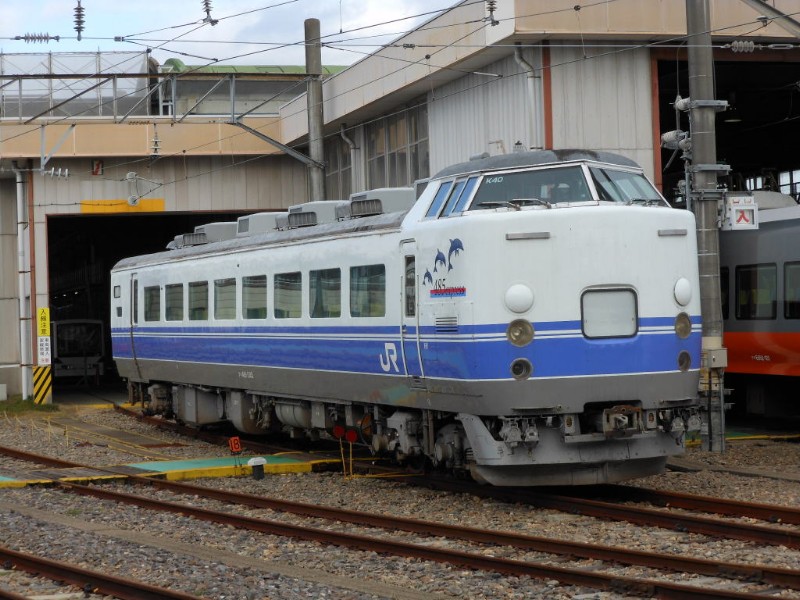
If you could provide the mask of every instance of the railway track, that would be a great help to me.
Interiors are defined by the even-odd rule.
[[[315,518],[380,528],[390,531],[397,530],[473,543],[512,547],[518,550],[529,551],[665,570],[696,574],[710,577],[747,581],[742,586],[757,584],[800,590],[800,571],[692,558],[654,553],[503,532],[481,530],[298,503],[180,483],[137,477],[131,477],[133,483],[223,502],[279,511]],[[61,487],[70,492],[138,506],[150,510],[168,511],[248,530],[370,551],[429,560],[495,572],[556,580],[564,584],[578,585],[630,594],[667,598],[685,597],[700,598],[764,598],[760,592],[709,589],[652,579],[626,577],[579,568],[570,568],[487,556],[477,553],[435,548],[428,543],[411,544],[382,537],[358,535],[241,516],[137,495],[125,494],[98,487],[63,483]],[[43,458],[31,454],[32,461],[43,462]],[[66,463],[56,458],[53,463]]]
[[[8,568],[12,567],[36,575],[76,586],[82,589],[87,598],[90,594],[110,595],[125,600],[198,600],[198,597],[169,589],[151,585],[132,579],[119,577],[60,561],[53,560],[27,553],[19,552],[0,545],[0,561]],[[7,598],[13,600],[27,597],[15,593],[0,591],[0,598]]]

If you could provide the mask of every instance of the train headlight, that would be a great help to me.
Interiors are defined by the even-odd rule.
[[[524,380],[530,377],[533,371],[533,366],[527,359],[521,358],[515,360],[511,363],[510,370],[513,377],[517,380]]]
[[[692,328],[691,321],[689,317],[685,312],[682,312],[676,316],[674,327],[675,331],[679,338],[684,339],[688,338],[691,332]]]
[[[515,284],[508,288],[505,294],[504,300],[508,309],[515,313],[520,314],[527,312],[533,306],[534,300],[534,296],[532,290],[527,286],[523,284]]]
[[[534,336],[534,330],[532,325],[529,321],[522,319],[516,319],[509,324],[506,334],[509,341],[514,345],[519,347],[523,347],[529,344],[532,340]]]
[[[674,289],[674,299],[682,306],[686,306],[692,300],[692,286],[688,279],[684,278],[679,278],[675,284]]]

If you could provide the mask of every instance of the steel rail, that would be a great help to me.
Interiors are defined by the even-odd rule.
[[[201,520],[269,534],[361,550],[432,561],[515,576],[527,576],[539,579],[553,579],[568,585],[576,585],[634,595],[667,599],[715,599],[720,598],[748,600],[763,600],[764,596],[757,593],[710,589],[687,585],[680,585],[669,582],[612,575],[580,569],[544,565],[410,543],[308,527],[237,515],[106,490],[101,488],[61,482],[60,487],[80,494],[120,502],[152,510],[173,512]]]
[[[623,485],[594,486],[590,493],[617,500],[647,502],[655,505],[679,508],[729,516],[736,516],[757,519],[773,523],[800,524],[800,509],[782,506],[759,503],[742,502],[725,499],[660,490],[656,490]]]
[[[559,555],[579,557],[712,576],[744,579],[793,588],[800,589],[800,571],[766,566],[731,563],[666,554],[658,554],[603,545],[569,541],[502,531],[480,529],[401,517],[395,517],[285,500],[159,479],[145,478],[134,476],[129,481],[183,494],[190,494],[232,504],[237,504],[311,517],[382,528],[388,530],[399,530],[472,542],[502,545]]]
[[[400,482],[438,490],[472,494],[480,497],[553,509],[563,512],[632,523],[638,525],[649,526],[687,533],[698,533],[711,536],[774,545],[781,545],[791,548],[800,548],[800,532],[792,529],[750,524],[666,511],[618,504],[577,497],[572,497],[516,488],[486,488],[450,480],[426,480],[419,478],[408,478]]]
[[[119,577],[84,568],[68,563],[24,553],[0,546],[0,560],[24,571],[54,580],[61,581],[80,587],[86,592],[110,595],[125,600],[199,600],[196,596],[155,586],[138,581]]]

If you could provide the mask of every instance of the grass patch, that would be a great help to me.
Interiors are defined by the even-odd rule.
[[[9,415],[17,415],[34,412],[55,412],[59,410],[59,406],[52,404],[36,404],[31,400],[23,400],[20,397],[12,398],[6,401],[0,401],[0,414],[5,413]]]

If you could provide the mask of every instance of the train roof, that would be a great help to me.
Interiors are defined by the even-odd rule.
[[[516,152],[508,154],[492,156],[482,156],[472,160],[447,167],[436,174],[434,178],[446,177],[464,173],[469,173],[559,163],[570,161],[591,161],[612,164],[627,167],[641,168],[638,164],[626,157],[610,152],[575,149],[561,149],[524,152]]]
[[[404,211],[354,219],[350,219],[307,227],[268,232],[251,236],[210,243],[126,258],[119,261],[111,270],[148,266],[171,262],[173,260],[197,258],[248,249],[299,242],[345,234],[381,232],[399,228],[408,211]]]

